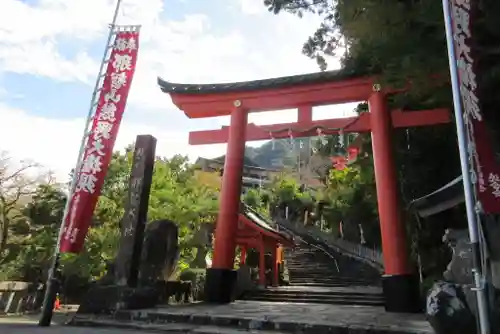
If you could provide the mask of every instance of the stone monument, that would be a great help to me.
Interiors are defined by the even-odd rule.
[[[111,313],[119,309],[134,309],[152,307],[156,305],[159,299],[157,291],[154,286],[138,286],[138,281],[145,227],[146,223],[150,189],[151,185],[155,158],[156,139],[149,135],[137,135],[129,186],[125,214],[121,221],[121,237],[118,253],[113,263],[108,264],[108,273],[91,287],[80,305],[78,314],[93,313]]]
[[[141,258],[139,280],[141,286],[148,286],[163,281],[167,281],[175,270],[179,256],[178,237],[178,227],[173,221],[166,220],[157,220],[149,223],[146,229],[143,248]]]
[[[116,258],[114,271],[116,284],[122,286],[137,287],[144,235],[144,231],[146,225],[150,191],[154,166],[156,142],[155,138],[149,135],[140,135],[137,136],[130,178],[129,183],[129,187],[125,214],[121,221],[121,237],[119,250]]]

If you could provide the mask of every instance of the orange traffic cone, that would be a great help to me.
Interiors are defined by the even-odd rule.
[[[56,299],[54,305],[54,310],[59,310],[61,309],[61,305],[59,295],[58,293],[56,296]]]

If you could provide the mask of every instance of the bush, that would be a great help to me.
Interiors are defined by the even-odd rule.
[[[192,284],[193,301],[199,301],[204,299],[205,276],[206,274],[205,269],[194,269],[190,268],[183,271],[179,276],[179,280],[184,281],[190,281]]]

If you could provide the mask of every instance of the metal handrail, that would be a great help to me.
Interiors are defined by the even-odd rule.
[[[317,241],[325,244],[329,247],[336,249],[340,253],[355,258],[368,264],[380,271],[383,271],[383,262],[381,256],[377,251],[369,249],[360,245],[355,246],[355,250],[350,246],[355,245],[344,241],[343,240],[343,245],[339,245],[339,240],[324,240],[323,237],[312,234],[311,232],[304,228],[302,232],[297,231],[298,226],[293,226],[287,220],[286,222],[282,219],[276,221],[281,228],[285,228],[297,235],[303,234]]]
[[[281,226],[285,231],[291,234],[296,236],[304,243],[323,252],[333,260],[335,264],[338,273],[339,272],[340,274],[340,270],[338,262],[334,255],[329,252],[329,251],[322,247],[321,246],[310,243],[303,238],[299,235],[298,235],[289,229],[285,227]]]

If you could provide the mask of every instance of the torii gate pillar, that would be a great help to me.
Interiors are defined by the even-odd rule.
[[[378,85],[374,85],[374,92],[368,101],[370,113],[374,165],[383,253],[385,273],[382,278],[386,306],[386,310],[390,312],[420,312],[420,297],[418,277],[410,264],[409,252],[407,245],[406,231],[402,221],[398,196],[397,176],[391,137],[392,127],[390,114],[384,93],[379,90]]]
[[[236,282],[236,271],[233,270],[235,254],[237,227],[238,229],[238,219],[240,207],[240,199],[246,137],[246,130],[248,117],[247,110],[241,107],[241,102],[236,100],[230,116],[230,124],[229,131],[220,198],[219,212],[215,234],[213,259],[212,263],[212,267],[207,269],[205,286],[206,296],[206,301],[214,303],[228,303],[232,301],[232,294],[234,285]]]

